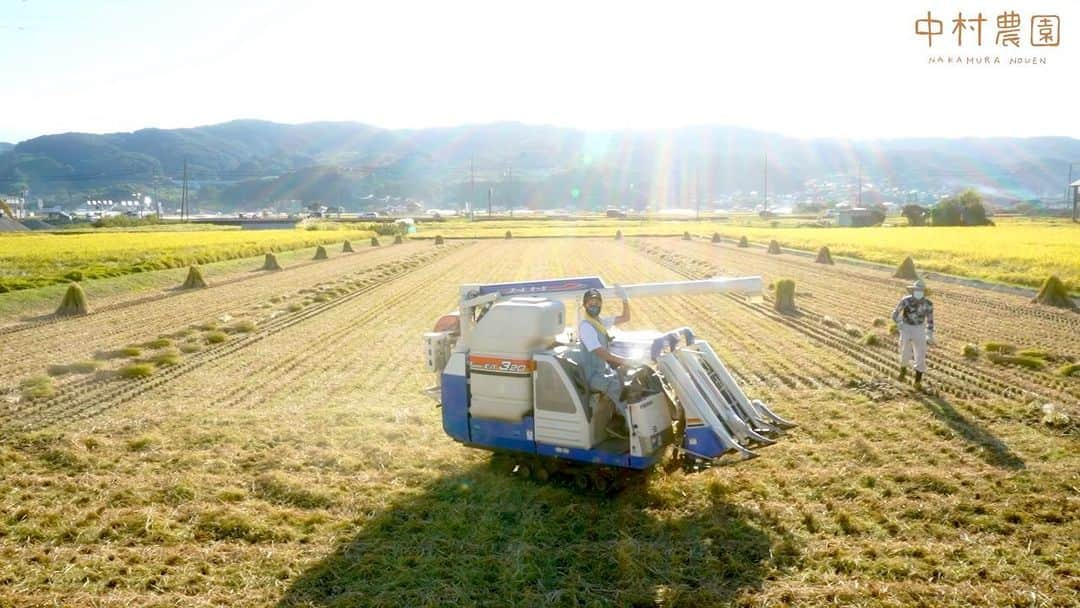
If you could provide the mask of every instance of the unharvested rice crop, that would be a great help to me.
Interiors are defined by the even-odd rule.
[[[1060,220],[1050,221],[996,220],[996,226],[970,227],[928,227],[890,226],[859,228],[824,228],[745,226],[734,218],[729,223],[703,224],[704,229],[732,238],[747,236],[762,243],[775,238],[786,247],[812,252],[828,245],[832,255],[869,261],[894,267],[898,260],[910,255],[918,261],[920,272],[930,271],[974,277],[990,281],[1023,285],[1037,289],[1049,275],[1057,275],[1074,296],[1080,294],[1080,224]]]
[[[248,231],[234,230],[203,230],[197,231],[123,232],[95,232],[70,234],[6,233],[0,235],[0,293],[68,282],[75,276],[85,280],[196,265],[253,256],[266,252],[293,250],[340,241],[341,237],[364,238],[372,233],[367,230],[349,230],[345,233],[298,230]]]

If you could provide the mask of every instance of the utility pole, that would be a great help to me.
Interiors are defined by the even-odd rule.
[[[862,206],[862,166],[860,161],[858,165],[858,185],[857,206],[860,207]]]
[[[187,167],[187,160],[185,157],[183,167],[183,177],[181,203],[181,221],[184,221],[187,213],[188,178]]]
[[[507,195],[509,211],[509,215],[512,219],[513,215],[514,200],[513,195],[514,194],[513,187],[513,181],[512,162],[508,167],[508,190]]]
[[[470,192],[468,204],[468,211],[471,219],[473,211],[472,205],[475,203],[475,178],[474,157],[470,161]]]
[[[1069,163],[1069,184],[1066,188],[1066,205],[1068,205],[1070,196],[1072,199],[1072,222],[1080,222],[1080,216],[1078,213],[1080,205],[1078,205],[1078,194],[1072,185],[1073,183],[1073,167],[1080,163],[1074,162]]]
[[[490,218],[492,215],[492,207],[493,191],[493,187],[489,187],[488,192],[488,217]]]
[[[1074,163],[1069,163],[1069,175],[1065,191],[1065,199],[1066,209],[1069,202],[1070,197],[1073,198],[1073,211],[1072,218],[1075,223],[1076,219],[1076,205],[1075,196],[1072,191],[1073,173],[1073,167]]]
[[[768,190],[768,163],[767,152],[764,156],[764,176],[763,199],[763,212],[766,217],[768,216],[768,200],[767,196]]]
[[[702,181],[700,165],[696,171],[695,180],[696,215],[696,220],[700,220],[700,215],[702,192],[701,194],[702,186]]]

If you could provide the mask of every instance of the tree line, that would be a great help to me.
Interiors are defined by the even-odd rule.
[[[909,225],[916,226],[973,226],[994,225],[988,217],[986,208],[979,193],[973,189],[968,189],[959,194],[943,199],[933,206],[928,208],[915,204],[910,204],[903,207],[901,213],[908,221]]]

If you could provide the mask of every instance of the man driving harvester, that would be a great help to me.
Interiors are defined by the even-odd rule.
[[[627,295],[621,286],[616,284],[615,288],[623,304],[622,314],[617,317],[606,316],[600,317],[603,301],[600,291],[595,289],[587,290],[583,296],[582,303],[586,314],[579,323],[578,334],[586,352],[582,362],[584,376],[590,388],[607,396],[614,404],[620,415],[625,418],[626,406],[621,397],[623,386],[622,380],[617,367],[630,364],[632,360],[613,354],[609,349],[612,339],[608,331],[614,326],[630,321],[630,309]],[[609,432],[625,437],[625,429],[620,433],[609,426]]]

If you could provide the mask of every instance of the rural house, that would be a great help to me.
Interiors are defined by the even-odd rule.
[[[854,208],[840,208],[836,209],[836,223],[838,226],[859,227],[871,226],[881,222],[881,215],[870,209],[859,207]]]

